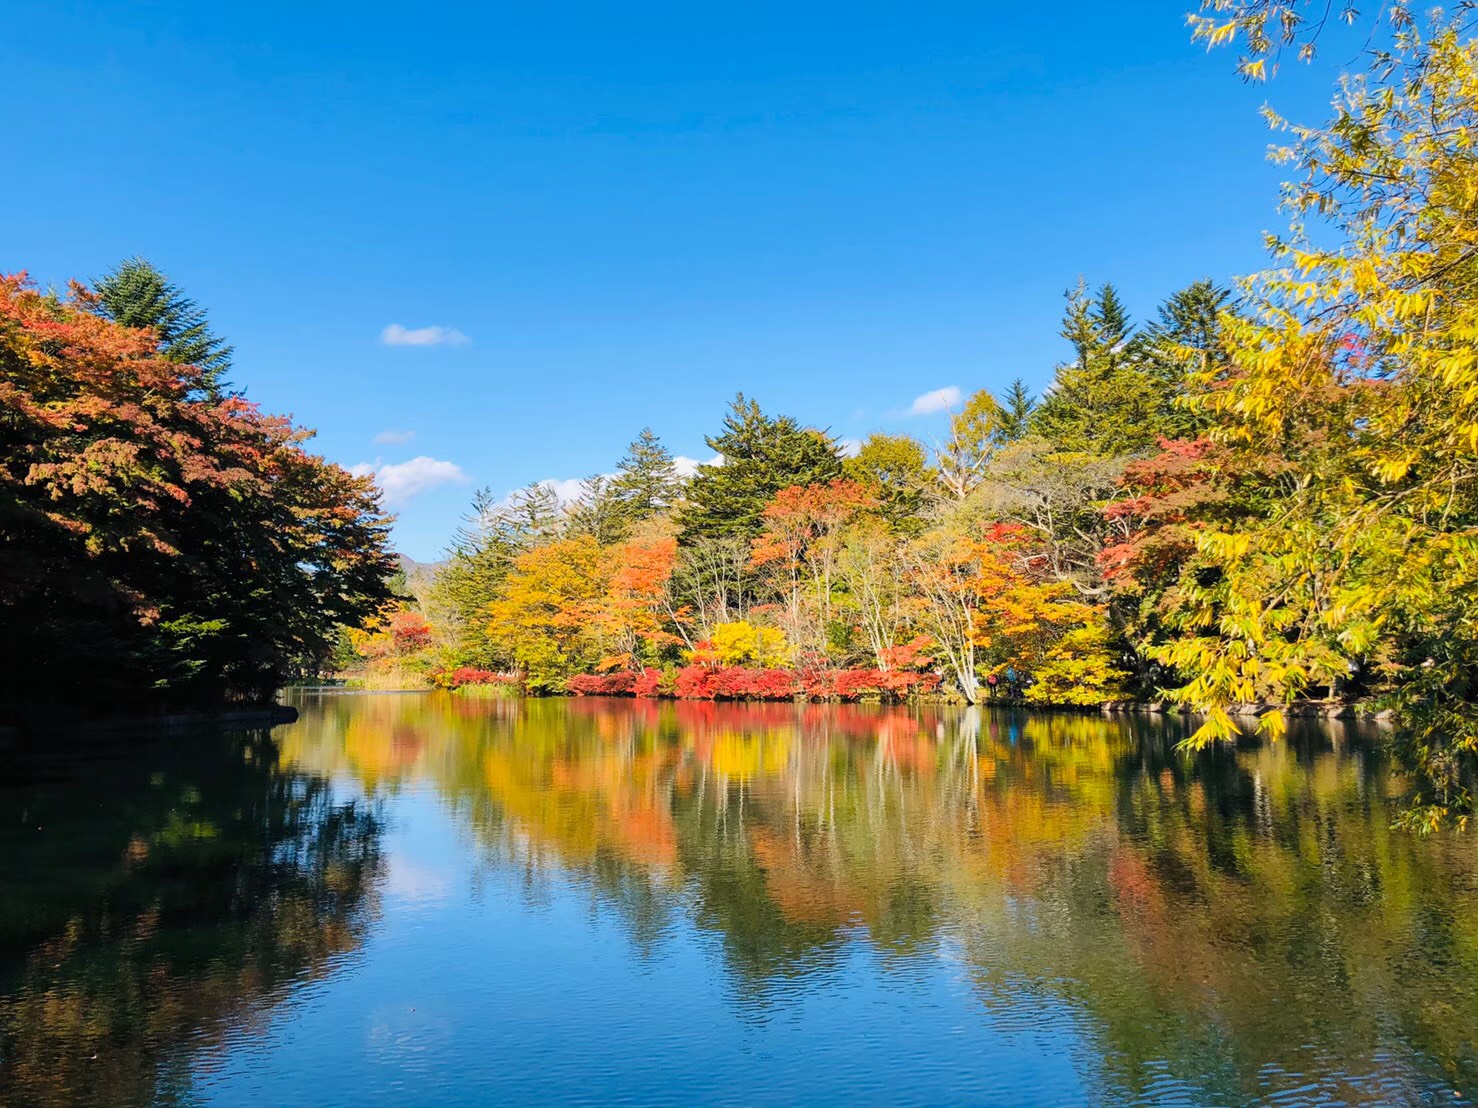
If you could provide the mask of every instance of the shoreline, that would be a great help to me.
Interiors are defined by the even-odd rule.
[[[677,702],[756,703],[839,703],[970,707],[958,694],[925,693],[896,698],[869,696],[808,698],[802,695],[781,697],[687,697],[664,692],[655,696],[637,697],[629,693],[533,693],[521,691],[507,693],[508,699],[606,699],[621,700],[644,699]],[[1287,719],[1317,719],[1364,722],[1388,725],[1394,720],[1394,713],[1368,702],[1324,701],[1302,701],[1282,706],[1266,702],[1245,703],[1227,707],[1232,718],[1249,723],[1273,711],[1281,711]],[[982,697],[973,706],[1087,715],[1138,715],[1201,718],[1205,713],[1167,701],[1119,699],[1096,704],[1058,704],[1029,701],[1019,697]],[[462,690],[481,687],[473,684],[445,690],[432,686],[377,689],[327,685],[312,687],[297,687],[297,691],[324,695],[433,693],[442,692],[472,700],[476,696],[463,694]]]
[[[169,734],[209,728],[222,729],[246,729],[275,726],[295,722],[299,717],[298,709],[289,704],[273,703],[224,708],[212,710],[196,709],[165,713],[115,717],[64,719],[57,721],[24,721],[16,723],[0,723],[0,742],[36,736],[40,734],[91,735],[124,732]]]

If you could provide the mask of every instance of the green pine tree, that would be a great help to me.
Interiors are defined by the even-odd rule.
[[[431,590],[432,603],[451,631],[460,663],[493,669],[499,662],[496,647],[486,636],[487,608],[503,584],[519,547],[510,541],[506,530],[498,525],[501,510],[490,490],[484,488],[475,492],[471,510],[459,528]]]
[[[1106,283],[1100,287],[1097,298],[1091,309],[1091,315],[1096,326],[1100,353],[1113,358],[1121,351],[1132,335],[1132,328],[1129,315],[1114,285]]]
[[[682,481],[675,468],[673,456],[648,426],[643,429],[637,439],[630,444],[625,455],[618,464],[611,491],[628,521],[632,523],[643,521],[669,509],[675,502],[682,489]]]
[[[690,483],[680,515],[684,543],[705,537],[753,536],[761,530],[760,516],[765,506],[782,488],[828,482],[842,475],[842,462],[835,443],[823,432],[801,426],[789,416],[768,417],[741,393],[737,396],[725,418],[723,431],[705,442],[723,458],[721,464],[701,467]]]
[[[566,514],[553,486],[545,482],[535,482],[509,495],[507,504],[494,513],[492,528],[502,541],[520,551],[552,541],[560,536],[567,522]]]
[[[596,474],[583,481],[580,499],[569,507],[567,533],[571,536],[588,535],[604,546],[619,542],[626,538],[636,517],[630,514],[617,489],[617,481],[608,475]]]
[[[1020,377],[1013,380],[1006,393],[999,401],[1000,412],[997,436],[1001,443],[1019,441],[1029,433],[1032,414],[1037,404]]]
[[[211,330],[206,311],[147,260],[136,257],[123,261],[96,281],[94,290],[105,316],[125,326],[153,328],[157,333],[164,353],[171,361],[196,366],[204,371],[207,391],[217,396],[224,387],[224,374],[230,370],[233,348]]]

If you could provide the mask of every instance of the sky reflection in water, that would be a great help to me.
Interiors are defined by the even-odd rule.
[[[19,781],[0,786],[8,889],[0,978],[0,1102],[298,1102],[795,1101],[1046,1103],[1457,1103],[1477,1086],[1478,854],[1468,837],[1416,841],[1387,829],[1400,782],[1358,736],[1333,723],[1273,746],[1178,756],[1174,721],[947,711],[600,701],[472,702],[438,694],[309,697],[299,723],[274,732],[280,758],[258,737],[198,742],[188,757],[151,745],[100,774],[55,753],[23,760]],[[130,800],[114,800],[117,773],[129,778]]]

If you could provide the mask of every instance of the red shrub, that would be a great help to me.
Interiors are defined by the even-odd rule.
[[[690,665],[678,671],[674,684],[674,695],[681,699],[714,699],[710,680],[715,673],[703,665]]]
[[[671,677],[651,667],[638,674],[624,671],[605,675],[577,675],[567,680],[567,689],[576,696],[633,696],[645,698],[668,697],[684,700],[734,700],[787,701],[801,694],[812,700],[902,699],[914,691],[932,691],[940,681],[936,675],[903,670],[850,669],[844,670],[813,668],[798,670],[688,665]]]
[[[567,690],[578,696],[632,696],[639,676],[626,670],[614,673],[599,675],[580,674],[569,678],[566,683]]]
[[[751,695],[758,699],[773,700],[792,699],[801,689],[796,671],[779,669],[766,669],[752,672],[750,684]]]

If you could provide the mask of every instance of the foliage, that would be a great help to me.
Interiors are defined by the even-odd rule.
[[[1229,323],[1230,371],[1206,374],[1198,404],[1214,422],[1210,435],[1230,453],[1230,467],[1255,470],[1269,452],[1281,458],[1268,510],[1231,524],[1209,520],[1196,534],[1197,550],[1215,569],[1198,588],[1187,590],[1173,637],[1157,653],[1189,678],[1177,695],[1209,714],[1197,742],[1233,734],[1228,706],[1257,698],[1284,703],[1316,687],[1332,688],[1368,672],[1416,726],[1407,748],[1428,777],[1421,800],[1445,815],[1463,817],[1473,806],[1469,785],[1478,735],[1470,683],[1478,653],[1478,500],[1478,354],[1478,262],[1469,198],[1478,187],[1478,162],[1470,138],[1478,126],[1478,47],[1451,25],[1436,23],[1429,36],[1409,27],[1373,63],[1369,77],[1346,82],[1327,127],[1293,129],[1294,143],[1279,154],[1302,174],[1285,193],[1294,221],[1290,235],[1274,244],[1281,267],[1247,283],[1248,314]],[[1282,718],[1270,712],[1262,727],[1277,734]]]
[[[751,566],[761,571],[782,608],[781,624],[792,642],[806,649],[824,649],[833,614],[833,603],[843,530],[851,523],[876,507],[876,501],[860,483],[842,478],[823,485],[795,486],[779,491],[762,513],[763,531],[752,541]]]
[[[607,583],[608,564],[599,545],[587,535],[536,546],[516,558],[497,599],[490,605],[487,633],[523,672],[530,690],[560,691],[568,674],[594,668],[600,656],[599,643],[591,643],[586,627],[595,615]]]
[[[717,625],[710,642],[700,645],[691,655],[694,661],[710,657],[720,666],[738,666],[746,663],[762,667],[772,667],[785,664],[791,652],[782,632],[775,628],[751,625],[747,620]]]
[[[642,653],[655,657],[665,647],[686,641],[666,628],[687,624],[687,615],[677,607],[671,588],[678,544],[671,537],[648,541],[632,541],[616,547],[605,597],[594,613],[591,624],[614,645],[613,654],[601,662],[602,668],[634,664]]]
[[[207,371],[166,357],[153,331],[130,328],[105,318],[95,296],[76,285],[66,300],[39,294],[20,275],[0,279],[0,619],[8,628],[0,652],[0,699],[11,705],[74,710],[212,703],[228,697],[266,697],[293,672],[314,669],[335,650],[340,625],[358,625],[390,598],[386,580],[395,567],[385,545],[388,526],[373,485],[304,450],[309,433],[237,396],[217,395]]]
[[[871,435],[861,443],[855,455],[844,459],[843,466],[846,477],[862,486],[877,503],[879,512],[893,529],[913,533],[921,524],[920,515],[925,503],[925,494],[934,479],[923,444],[907,435],[884,434],[879,432]]]
[[[778,492],[789,487],[823,484],[841,476],[842,464],[835,444],[825,433],[801,427],[791,416],[767,417],[757,403],[739,394],[732,404],[721,433],[705,440],[722,458],[719,464],[702,466],[687,487],[686,500],[679,513],[684,544],[702,537],[753,537],[762,527],[761,516],[765,507]]]
[[[136,257],[122,262],[95,282],[93,291],[100,314],[128,328],[151,328],[157,337],[160,353],[171,362],[194,367],[200,373],[200,388],[211,397],[218,396],[223,386],[223,375],[231,369],[233,349],[212,331],[206,311],[147,260]]]

